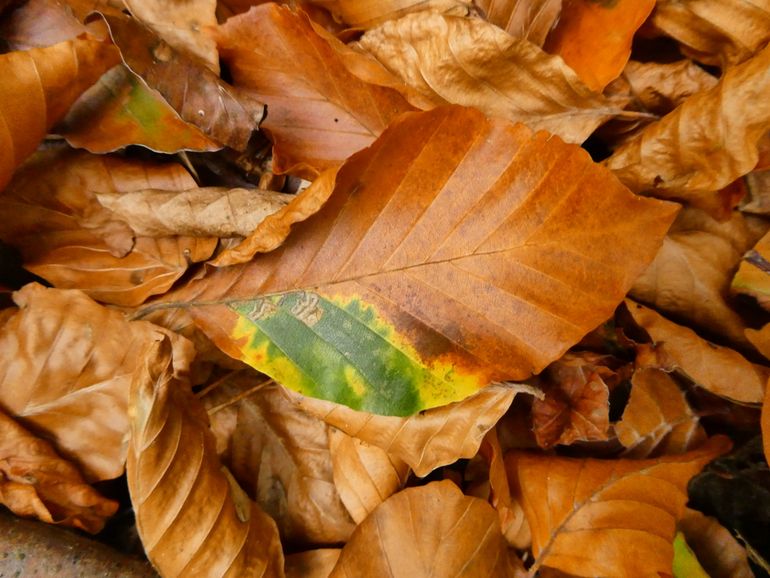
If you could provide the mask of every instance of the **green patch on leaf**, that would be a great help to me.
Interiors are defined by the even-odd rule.
[[[674,578],[709,578],[709,576],[702,567],[694,553],[688,545],[682,532],[678,532],[674,541],[674,551],[673,572]]]

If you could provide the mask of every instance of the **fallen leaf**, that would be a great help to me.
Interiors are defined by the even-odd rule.
[[[431,12],[421,12],[388,22],[365,33],[356,45],[371,54],[389,70],[436,105],[451,103],[475,107],[490,116],[523,123],[533,130],[544,130],[559,136],[567,142],[583,142],[600,124],[620,113],[623,103],[608,99],[586,87],[561,58],[549,55],[525,40],[513,38],[497,27],[483,20],[439,15]]]
[[[275,520],[282,538],[290,543],[313,544],[333,544],[346,541],[355,526],[341,500],[333,478],[333,460],[330,450],[326,423],[302,411],[285,398],[281,387],[252,372],[239,372],[201,399],[207,409],[220,456],[242,488],[254,499],[261,509]]]
[[[287,555],[286,560],[285,569],[287,578],[328,578],[338,559],[341,552],[341,549],[318,549]]]
[[[632,387],[629,401],[620,420],[614,427],[618,438],[625,448],[624,457],[635,458],[643,458],[684,453],[702,444],[707,438],[698,418],[689,406],[684,394],[673,379],[663,370],[652,368],[636,369],[632,379]]]
[[[261,126],[269,133],[274,145],[273,167],[276,172],[296,174],[312,180],[324,170],[338,165],[353,153],[370,145],[398,114],[414,109],[395,90],[364,82],[347,70],[343,58],[337,53],[338,40],[314,27],[306,15],[294,13],[287,8],[271,3],[252,8],[248,13],[231,18],[219,30],[217,38],[221,57],[228,65],[236,86],[247,89],[268,105],[270,113]]]
[[[256,189],[228,189],[220,187],[207,187],[178,191],[155,189],[137,190],[124,193],[96,193],[99,203],[114,213],[120,219],[126,222],[137,235],[157,237],[179,235],[210,237],[224,237],[247,236],[268,216],[285,207],[295,196],[276,192]]]
[[[28,50],[34,48],[43,48],[76,38],[87,31],[86,27],[73,15],[67,4],[58,0],[28,0],[4,17],[0,27],[0,35],[11,50]]]
[[[747,295],[756,299],[757,303],[766,310],[770,310],[770,260],[770,232],[758,241],[754,247],[743,255],[740,264],[731,284],[731,292]]]
[[[684,516],[678,521],[678,526],[682,531],[691,547],[710,578],[753,578],[754,574],[749,565],[745,548],[713,517],[707,516],[695,510],[687,509]]]
[[[658,121],[649,125],[639,134],[619,147],[605,163],[632,190],[664,198],[681,200],[719,215],[721,205],[715,193],[754,168],[759,158],[758,142],[770,128],[770,106],[755,97],[770,89],[770,78],[765,73],[770,63],[770,47],[742,64],[728,69],[715,87],[692,96],[676,109]]]
[[[608,1],[582,0],[565,0],[558,22],[549,35],[544,47],[547,52],[560,55],[568,66],[572,68],[591,90],[601,91],[613,80],[619,76],[631,54],[631,46],[634,35],[650,14],[656,4],[656,0],[612,0]]]
[[[353,576],[366,576],[370,578],[401,576],[413,578],[427,578],[431,576],[454,576],[461,578],[492,576],[503,578],[514,578],[515,563],[500,530],[499,521],[493,509],[482,500],[464,495],[452,482],[442,481],[402,491],[389,498],[358,526],[342,551],[340,557],[329,578],[343,578]]]
[[[607,172],[592,163],[584,151],[553,138],[462,107],[442,107],[429,112],[406,115],[394,122],[373,146],[349,159],[338,174],[334,193],[319,212],[299,225],[283,247],[245,265],[216,270],[163,305],[188,307],[197,323],[221,349],[301,393],[339,402],[369,412],[403,416],[465,398],[491,381],[522,380],[543,369],[610,315],[634,279],[648,263],[676,208],[631,195]]]
[[[635,323],[642,327],[654,343],[663,344],[665,355],[670,361],[664,369],[669,371],[680,370],[687,377],[701,387],[714,394],[739,403],[760,404],[764,396],[765,385],[770,375],[770,368],[752,363],[735,350],[710,343],[688,328],[669,321],[654,311],[628,300],[625,304]]]
[[[698,561],[698,559],[687,543],[683,532],[677,532],[674,541],[673,574],[674,578],[710,578]]]
[[[671,573],[676,520],[683,516],[687,497],[687,483],[706,463],[729,450],[731,444],[728,438],[717,435],[699,449],[686,454],[650,460],[614,460],[580,459],[512,452],[506,455],[506,466],[514,488],[514,495],[520,498],[532,529],[534,562],[530,573],[544,566],[583,576],[640,576],[639,560],[644,559],[644,575]],[[628,555],[627,542],[632,539],[634,556]]]
[[[698,60],[707,64],[726,67],[740,63],[750,58],[770,40],[770,3],[766,0],[658,0],[652,19],[654,26],[682,44],[687,54]]]
[[[34,517],[45,522],[70,526],[94,533],[101,531],[107,519],[113,515],[118,507],[118,503],[103,497],[86,483],[75,466],[59,457],[49,443],[31,434],[3,412],[0,411],[0,502],[19,516]]]
[[[4,82],[0,88],[0,149],[5,152],[0,157],[0,191],[5,188],[17,166],[33,153],[50,128],[63,117],[73,102],[108,69],[118,62],[118,56],[113,46],[90,38],[80,38],[48,47],[0,54],[0,75],[5,78],[12,78],[15,82]]]
[[[356,524],[360,523],[380,504],[403,487],[411,469],[399,458],[389,455],[385,450],[348,435],[335,428],[329,428],[329,450],[331,454],[335,483],[341,499]]]
[[[766,386],[766,390],[762,408],[761,419],[761,429],[763,444],[763,449],[766,462],[770,465],[770,387]]]
[[[147,322],[129,322],[118,312],[104,308],[79,291],[49,289],[32,283],[13,295],[20,308],[0,329],[0,366],[4,368],[0,383],[0,404],[6,412],[31,431],[51,441],[58,453],[76,464],[88,481],[111,479],[123,473],[126,451],[123,439],[128,430],[128,386],[142,359],[142,352],[156,329]],[[177,371],[183,372],[193,353],[181,337],[174,341],[185,353],[177,358]]]
[[[331,12],[335,19],[357,29],[369,29],[386,21],[397,19],[406,14],[415,12],[428,11],[466,16],[469,12],[473,3],[469,0],[313,0],[313,3],[322,6]]]
[[[512,37],[526,40],[538,46],[542,46],[548,34],[558,21],[562,10],[563,0],[476,0],[475,4],[482,12],[486,20],[508,32]]]
[[[167,339],[154,341],[141,356],[142,366],[131,384],[129,411],[131,431],[127,465],[128,484],[139,534],[148,557],[163,576],[238,576],[283,577],[283,556],[276,523],[250,500],[219,461],[205,411],[192,394],[187,384],[173,377],[170,348]]]

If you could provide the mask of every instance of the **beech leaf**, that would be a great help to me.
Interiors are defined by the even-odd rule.
[[[388,20],[397,19],[406,14],[414,12],[427,11],[461,15],[467,15],[473,3],[469,0],[313,0],[314,4],[321,5],[331,12],[336,19],[358,29],[369,29]]]
[[[749,565],[746,550],[732,535],[729,531],[714,518],[703,514],[695,510],[687,509],[684,516],[679,520],[678,525],[710,578],[753,578],[754,574]]]
[[[756,299],[757,303],[766,310],[770,310],[770,259],[770,232],[758,241],[756,245],[742,256],[740,264],[731,284],[731,292],[747,295]]]
[[[341,552],[341,549],[317,549],[288,555],[286,558],[286,564],[285,569],[287,578],[328,578],[338,559]]]
[[[562,10],[563,0],[476,0],[475,3],[489,22],[501,28],[514,37],[526,40],[538,46],[543,46],[548,34],[558,21]]]

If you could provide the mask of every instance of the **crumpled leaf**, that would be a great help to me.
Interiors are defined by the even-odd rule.
[[[703,339],[690,329],[679,325],[666,319],[654,311],[628,300],[625,304],[635,323],[642,327],[655,343],[663,344],[664,359],[661,366],[668,371],[679,370],[699,386],[714,394],[741,403],[760,404],[764,396],[765,385],[770,375],[770,368],[752,363],[736,351],[729,348],[716,345]]]
[[[50,128],[62,118],[81,93],[96,81],[102,73],[118,62],[118,54],[114,47],[101,41],[90,38],[78,38],[48,47],[0,54],[0,76],[14,82],[3,82],[0,88],[0,149],[3,153],[0,157],[0,191],[5,188],[17,166],[33,153]]]
[[[0,24],[0,35],[5,41],[11,50],[26,50],[46,47],[76,38],[87,31],[86,27],[75,17],[67,4],[59,0],[29,0],[16,8],[5,17]]]
[[[127,322],[120,313],[101,307],[80,291],[49,289],[31,283],[13,295],[21,309],[0,328],[0,367],[4,368],[0,385],[0,404],[9,415],[17,418],[24,427],[51,441],[58,453],[76,464],[88,481],[111,479],[123,473],[126,451],[123,440],[128,430],[128,386],[143,358],[143,352],[149,340],[159,329],[146,322]],[[175,338],[174,344],[178,351],[175,370],[180,373],[185,372],[193,355],[191,345],[182,338]]]
[[[614,427],[618,439],[625,448],[623,455],[630,458],[644,458],[662,455],[682,454],[702,444],[706,437],[705,431],[700,425],[698,416],[691,409],[683,393],[673,379],[665,371],[654,368],[640,368],[634,372],[630,397],[621,419]]]
[[[745,548],[713,517],[707,516],[695,510],[687,509],[684,516],[678,521],[678,526],[682,531],[691,547],[710,578],[753,578],[754,574],[749,566]]]
[[[335,484],[341,499],[356,524],[361,523],[379,504],[402,488],[410,472],[406,463],[394,456],[389,455],[385,450],[348,435],[331,426],[328,431],[329,439],[329,450],[331,454]]]
[[[632,281],[646,265],[673,216],[674,206],[631,195],[609,174],[591,162],[584,150],[501,120],[488,120],[476,110],[453,106],[403,116],[392,124],[373,146],[352,157],[339,172],[334,193],[319,212],[299,225],[282,248],[242,266],[218,269],[163,304],[188,307],[200,328],[226,353],[249,364],[292,389],[373,413],[405,415],[461,399],[492,381],[521,380],[543,369],[610,315]]]
[[[491,116],[525,124],[533,130],[545,130],[569,142],[581,143],[603,122],[620,113],[623,102],[608,99],[586,87],[574,72],[560,58],[549,55],[527,41],[511,37],[497,27],[483,20],[439,15],[430,11],[408,15],[366,32],[356,45],[371,54],[389,70],[436,105],[450,103],[472,106]]]
[[[370,84],[349,72],[342,57],[337,52],[339,41],[312,25],[306,15],[294,13],[287,8],[270,3],[252,8],[248,13],[229,19],[219,30],[217,38],[221,57],[228,65],[236,86],[247,89],[268,105],[270,112],[261,127],[269,133],[274,145],[273,169],[281,174],[286,172],[312,179],[324,170],[338,165],[353,153],[371,144],[387,125],[401,113],[414,109],[394,89]]]
[[[286,560],[285,569],[287,578],[328,578],[338,559],[342,549],[318,549],[287,555]]]
[[[758,241],[756,245],[742,256],[740,264],[731,284],[731,292],[752,296],[762,308],[770,311],[770,259],[770,232]]]
[[[590,458],[580,459],[512,452],[506,455],[506,466],[514,488],[514,495],[520,498],[532,529],[535,561],[530,573],[544,566],[582,576],[639,576],[639,560],[644,560],[644,575],[671,573],[676,520],[683,516],[687,497],[687,483],[706,463],[729,450],[731,443],[727,437],[715,436],[697,450],[681,455],[645,460],[616,459],[604,461]],[[626,543],[633,539],[635,556],[629,556]]]
[[[355,526],[341,500],[333,478],[332,463],[326,423],[302,411],[286,399],[279,384],[265,383],[265,378],[256,376],[253,372],[239,372],[201,399],[207,409],[221,459],[241,486],[276,523],[283,539],[293,543],[316,544],[333,544],[346,541]],[[250,395],[240,398],[255,387],[260,387]]]
[[[744,63],[727,70],[715,87],[692,96],[679,107],[660,120],[647,126],[641,133],[619,147],[605,163],[631,190],[664,198],[681,200],[719,215],[721,204],[716,192],[753,169],[759,160],[758,144],[770,127],[770,103],[756,96],[770,91],[770,77],[765,73],[770,64],[770,46]]]
[[[558,21],[562,8],[563,0],[477,0],[473,3],[479,8],[486,19],[493,24],[501,28],[514,37],[526,40],[538,46],[543,45],[549,32]]]
[[[631,46],[634,35],[650,14],[656,4],[656,0],[616,0],[608,2],[598,2],[594,0],[568,0],[563,6],[558,22],[549,35],[545,47],[546,52],[560,55],[568,66],[572,68],[591,90],[601,91],[621,73],[631,53]]]
[[[228,189],[221,187],[205,187],[178,191],[155,189],[136,190],[124,193],[96,193],[99,203],[114,213],[117,217],[126,222],[137,235],[157,237],[176,235],[219,237],[247,236],[268,216],[285,207],[296,196],[258,189]]]
[[[452,482],[442,481],[402,491],[389,498],[356,528],[350,540],[343,548],[339,559],[329,578],[344,578],[352,576],[366,576],[370,578],[401,576],[413,578],[427,578],[431,576],[454,576],[461,578],[492,576],[503,578],[513,578],[516,566],[515,555],[509,554],[495,511],[483,500],[464,495]]]
[[[101,531],[107,519],[113,515],[118,507],[118,503],[103,497],[86,483],[75,466],[59,457],[49,443],[33,435],[0,410],[0,502],[19,516],[35,517],[45,522],[70,526],[94,533]]]
[[[686,54],[707,64],[725,67],[738,64],[750,58],[770,40],[770,3],[766,0],[658,0],[651,22],[659,29],[682,44]]]
[[[139,533],[147,556],[163,576],[238,576],[283,577],[283,557],[276,523],[246,496],[217,457],[214,437],[208,427],[206,412],[190,391],[188,384],[173,377],[168,340],[161,339],[151,344],[141,357],[142,367],[132,382],[129,409],[131,433],[127,465],[128,484]]]
[[[335,19],[357,29],[369,29],[386,21],[396,19],[408,13],[423,11],[430,11],[465,16],[473,6],[471,0],[312,0],[314,4],[322,6],[331,12]]]

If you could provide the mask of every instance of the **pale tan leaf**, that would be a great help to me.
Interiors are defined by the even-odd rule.
[[[342,501],[355,522],[359,524],[382,502],[403,487],[409,474],[410,470],[406,463],[376,446],[350,436],[335,428],[329,427],[329,449],[331,453],[335,485]]]
[[[220,457],[238,482],[260,507],[276,521],[282,538],[292,543],[315,544],[333,544],[346,541],[355,526],[342,502],[334,481],[326,423],[302,411],[285,398],[281,387],[250,371],[237,373],[201,399],[208,410]],[[259,388],[243,399],[238,398],[255,387]]]
[[[77,468],[69,462],[59,457],[49,443],[31,434],[0,410],[0,502],[17,515],[37,518],[45,522],[75,527],[93,533],[101,531],[107,519],[117,511],[118,503],[103,497],[85,482]]]
[[[475,3],[488,21],[508,32],[511,36],[529,41],[538,46],[542,46],[548,34],[558,21],[560,16],[563,2],[562,0],[476,0]]]
[[[683,200],[695,206],[717,213],[720,205],[716,192],[754,168],[759,158],[758,144],[770,127],[770,102],[756,96],[770,91],[770,78],[766,73],[770,63],[770,48],[766,48],[746,62],[726,71],[717,85],[710,89],[691,96],[679,107],[660,120],[647,126],[643,131],[617,149],[605,163],[632,190],[664,198]]]
[[[408,15],[366,32],[356,45],[374,55],[383,65],[407,84],[438,104],[453,103],[478,108],[488,115],[526,124],[532,130],[545,130],[569,142],[582,142],[603,122],[620,113],[621,102],[608,99],[586,87],[561,58],[549,55],[525,40],[513,38],[497,27],[483,20],[439,15],[430,11]]]
[[[679,529],[684,533],[688,544],[694,551],[699,562],[707,572],[710,578],[753,578],[754,574],[748,562],[748,558],[745,548],[714,518],[707,516],[695,510],[687,509],[684,516],[678,522]]]
[[[192,394],[187,383],[174,378],[170,365],[170,352],[167,340],[161,339],[152,344],[142,356],[142,367],[131,384],[130,405],[131,434],[127,465],[128,484],[139,532],[146,554],[164,577],[219,576],[230,578],[252,576],[268,578],[283,578],[283,557],[276,523],[246,496],[219,460],[205,410]]]
[[[339,558],[342,549],[318,549],[287,555],[285,569],[287,578],[328,578]]]
[[[681,454],[700,445],[706,438],[705,432],[699,423],[699,418],[694,414],[687,401],[684,394],[670,376],[662,370],[651,368],[636,369],[632,379],[632,387],[630,397],[621,419],[614,427],[619,441],[625,446],[624,457],[643,458],[660,455]]]
[[[402,491],[389,498],[359,525],[344,548],[330,578],[350,578],[362,576],[369,578],[391,578],[395,577],[424,578],[439,576],[452,576],[458,578],[472,578],[490,576],[498,578],[513,578],[516,566],[500,530],[498,517],[492,508],[482,500],[464,495],[452,482],[442,481]]]
[[[670,361],[664,369],[680,371],[699,386],[716,395],[741,403],[758,404],[762,402],[766,383],[770,374],[770,368],[752,363],[736,351],[726,347],[721,347],[703,339],[690,329],[679,325],[666,319],[654,311],[627,300],[626,306],[635,322],[645,330],[654,343],[662,343],[665,354]]]
[[[0,34],[8,45],[11,50],[27,50],[31,48],[41,48],[76,38],[88,30],[72,13],[67,4],[60,0],[29,0],[5,16],[0,26]]]
[[[430,11],[463,16],[468,14],[473,4],[471,0],[312,0],[313,4],[322,6],[331,12],[335,19],[357,29],[369,29],[386,21],[397,19],[409,13],[424,11]]]

